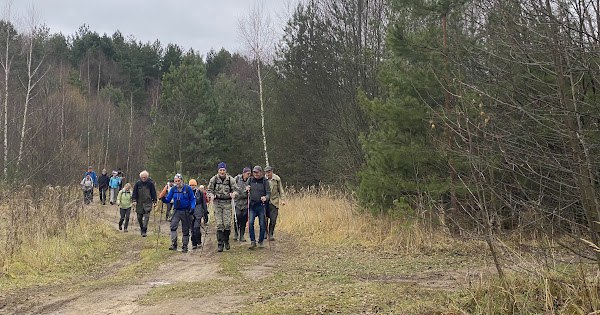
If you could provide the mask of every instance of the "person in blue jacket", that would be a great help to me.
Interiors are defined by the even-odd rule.
[[[182,226],[182,252],[187,253],[188,249],[190,226],[190,217],[194,214],[196,206],[196,197],[191,187],[183,182],[183,178],[181,174],[175,174],[174,181],[175,186],[170,190],[167,196],[163,198],[163,203],[169,203],[172,199],[174,211],[172,218],[170,227],[171,233],[171,240],[172,244],[169,250],[177,250],[177,229],[180,221]]]
[[[121,183],[121,177],[119,177],[117,172],[113,170],[112,175],[113,176],[109,179],[110,195],[110,204],[113,205],[117,202],[117,197]]]

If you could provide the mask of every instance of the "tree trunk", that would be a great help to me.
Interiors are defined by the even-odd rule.
[[[261,69],[261,61],[259,58],[257,61],[257,72],[259,83],[259,97],[260,101],[261,119],[261,125],[263,141],[263,145],[265,160],[265,165],[269,167],[269,161],[267,148],[267,144],[265,128],[265,119],[264,104],[263,85]]]
[[[130,165],[131,147],[133,120],[133,100],[132,93],[130,93],[130,114],[129,127],[128,148],[127,155],[126,170],[126,174],[130,179],[129,169]]]
[[[449,64],[448,57],[448,43],[447,20],[447,13],[444,12],[441,18],[443,38],[444,62],[446,68],[444,72],[445,83],[444,90],[444,109],[448,115],[451,110],[452,97],[448,89],[448,68]],[[457,178],[457,174],[450,156],[449,156],[447,161],[449,169],[450,183],[450,205],[451,203],[450,211],[457,209],[456,184]],[[452,132],[447,124],[446,126],[448,152],[452,152],[453,140]]]
[[[8,164],[8,153],[9,149],[8,144],[8,108],[9,90],[8,85],[10,72],[11,68],[12,58],[9,57],[10,37],[10,33],[7,27],[6,37],[5,54],[2,64],[4,71],[5,76],[4,87],[4,109],[3,116],[4,114],[3,129],[3,144],[4,148],[3,163],[3,171],[4,181],[7,182]]]
[[[107,132],[106,145],[104,161],[104,165],[106,168],[108,158],[109,148],[110,133],[111,117],[111,109],[109,106],[107,125]]]
[[[20,135],[20,139],[18,155],[16,167],[18,170],[23,158],[23,151],[27,126],[27,120],[28,112],[32,97],[32,92],[34,88],[41,79],[43,75],[37,80],[35,82],[33,81],[43,61],[40,61],[34,69],[32,69],[33,57],[33,48],[35,33],[34,34],[35,26],[36,25],[32,25],[32,29],[29,40],[29,45],[27,55],[27,70],[28,80],[27,82],[26,93],[23,111],[23,118]]]

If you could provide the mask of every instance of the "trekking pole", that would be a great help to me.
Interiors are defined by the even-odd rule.
[[[263,210],[265,214],[265,218],[266,232],[268,240],[269,248],[270,252],[272,250],[270,238],[269,228],[268,227],[266,217],[266,206],[264,202],[263,203]]]
[[[155,226],[155,231],[156,229],[156,225],[157,227],[156,220],[156,211],[157,213],[156,209],[152,209],[154,210],[151,212],[155,213],[153,215],[153,219]],[[157,237],[157,242],[155,251],[158,251],[158,239]],[[152,207],[155,208],[156,208],[156,206]],[[157,234],[158,236],[158,233]]]
[[[162,216],[164,205],[165,204],[161,202],[161,209],[159,221],[158,227],[157,240],[156,248],[158,249],[159,243],[159,239],[161,232]]]
[[[235,201],[232,197],[231,202],[231,204],[233,213],[234,223],[234,227],[237,231],[238,229],[237,233],[239,233],[239,232],[237,216],[235,205]]]
[[[247,230],[249,231],[250,218],[249,217],[250,201],[250,195],[251,194],[247,193],[247,219],[245,228],[249,229]],[[245,230],[244,231],[245,233]]]
[[[208,235],[209,237],[208,229],[209,227],[207,223],[205,222],[204,226],[203,226],[205,234],[204,236],[204,240],[201,244],[201,248],[200,255],[202,255],[205,244],[208,242]],[[212,201],[207,205],[208,209],[211,209]],[[201,226],[202,228],[202,223]]]

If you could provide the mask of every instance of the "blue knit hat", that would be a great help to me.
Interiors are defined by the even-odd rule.
[[[225,162],[221,162],[218,164],[218,168],[216,169],[222,169],[220,168],[227,169],[226,164]]]

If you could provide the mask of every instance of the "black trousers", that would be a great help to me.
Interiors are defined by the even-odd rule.
[[[274,237],[274,232],[277,221],[278,213],[278,208],[271,204],[267,207],[266,217],[268,218],[268,232],[270,237]]]

